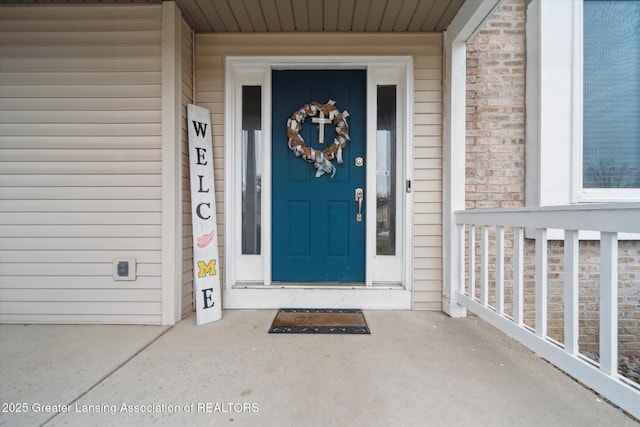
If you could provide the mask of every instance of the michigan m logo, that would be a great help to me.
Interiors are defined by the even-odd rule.
[[[215,276],[217,274],[215,269],[216,265],[216,260],[214,259],[215,260],[210,260],[206,265],[204,261],[198,261],[198,277],[201,278],[205,277],[207,275],[211,276]]]

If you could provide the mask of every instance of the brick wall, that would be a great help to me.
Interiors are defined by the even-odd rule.
[[[467,43],[466,192],[466,209],[524,207],[525,135],[524,127],[525,119],[525,0],[504,0]],[[640,358],[640,242],[625,241],[619,244],[619,348],[621,357]],[[597,359],[599,334],[599,243],[592,241],[581,241],[580,246],[579,308],[580,352]],[[550,241],[548,245],[548,335],[559,342],[563,342],[563,304],[564,247],[562,241]],[[525,247],[525,324],[535,327],[535,249],[533,240],[527,240]],[[505,257],[505,309],[507,314],[512,314],[512,234],[507,227]],[[495,240],[490,238],[489,283],[495,287],[495,272],[494,268]],[[479,254],[476,260],[476,296],[479,295]],[[478,254],[480,237],[476,235],[476,249]],[[494,290],[490,295],[490,302],[494,300]]]
[[[524,193],[525,129],[524,125],[525,83],[525,13],[524,0],[508,0],[503,2],[467,44],[467,75],[466,166],[466,209],[524,207]]]

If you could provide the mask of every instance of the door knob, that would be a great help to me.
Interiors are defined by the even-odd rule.
[[[361,223],[362,219],[362,205],[364,196],[364,192],[362,188],[356,188],[355,191],[355,200],[358,204],[358,212],[356,216],[356,221]]]

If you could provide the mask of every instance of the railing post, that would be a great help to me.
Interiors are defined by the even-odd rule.
[[[476,230],[475,225],[471,224],[469,227],[469,273],[468,271],[469,279],[469,295],[473,300],[475,297],[475,287],[476,277],[475,270],[476,266],[475,259],[475,252]]]
[[[578,323],[579,319],[578,312],[578,280],[579,258],[579,243],[577,230],[565,230],[565,255],[564,253],[565,260],[564,307],[564,339],[565,351],[574,356],[578,354],[578,342],[579,334]]]
[[[535,327],[536,333],[539,337],[546,338],[547,334],[547,284],[548,280],[547,273],[547,229],[536,229],[535,272],[535,296],[536,300]]]
[[[513,269],[514,273],[513,296],[513,310],[514,322],[520,327],[523,323],[523,308],[524,268],[524,228],[520,227],[514,228],[513,255],[513,260],[514,264]]]
[[[496,309],[499,314],[504,314],[504,255],[505,251],[504,246],[504,227],[498,225],[496,228]]]
[[[459,292],[464,293],[465,289],[465,228],[464,224],[457,225],[458,231],[458,277],[459,279],[457,289]]]
[[[618,332],[617,328],[618,324],[617,301],[618,292],[617,287],[617,274],[618,240],[617,233],[613,232],[601,232],[600,255],[600,369],[606,373],[612,375],[617,374],[618,356]]]
[[[481,273],[480,294],[480,298],[481,302],[484,306],[488,306],[488,297],[489,279],[488,269],[489,251],[488,226],[483,225],[481,231]]]

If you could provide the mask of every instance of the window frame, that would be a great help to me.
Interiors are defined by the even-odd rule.
[[[584,105],[583,101],[584,79],[583,75],[584,63],[584,51],[583,47],[584,35],[584,0],[574,0],[573,20],[576,22],[573,39],[574,61],[577,65],[573,77],[574,97],[573,101],[574,107],[574,137],[572,141],[574,160],[576,166],[573,179],[573,187],[577,188],[576,202],[627,202],[640,201],[640,188],[584,188],[583,183],[584,169],[583,132]]]
[[[526,41],[527,66],[526,75],[526,206],[541,206],[607,202],[640,202],[640,188],[583,188],[583,0],[572,0],[561,2],[551,2],[532,0],[527,7]]]

